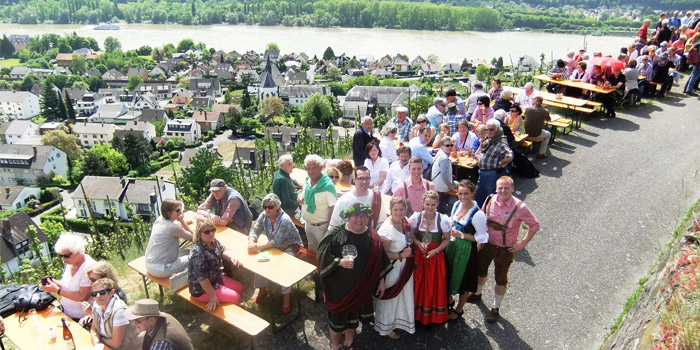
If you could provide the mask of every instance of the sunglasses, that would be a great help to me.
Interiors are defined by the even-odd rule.
[[[510,110],[510,112],[517,112],[517,110]]]
[[[70,253],[64,254],[59,254],[57,255],[63,258],[67,259],[71,257],[73,253],[71,251]]]
[[[454,147],[454,144],[445,144],[444,147],[449,147],[447,148],[451,147]]]
[[[275,206],[273,205],[269,205],[271,206],[263,206],[263,209],[268,210],[266,209],[271,209],[269,210],[275,209]]]
[[[208,235],[213,233],[217,230],[213,229],[208,229],[210,230],[204,230],[203,229],[202,234]]]
[[[339,179],[339,176],[335,175],[330,175],[329,178],[334,179]]]
[[[483,105],[483,103],[478,102],[477,105]]]
[[[105,295],[113,290],[111,289],[102,289],[104,290],[96,291],[91,292],[92,297],[95,297],[99,295]]]
[[[427,123],[427,121],[423,120],[422,121],[418,121],[419,124]]]

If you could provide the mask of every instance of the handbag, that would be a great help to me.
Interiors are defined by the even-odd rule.
[[[45,309],[57,299],[52,294],[39,289],[39,284],[35,285],[23,285],[17,293],[14,301],[15,311],[20,311],[20,319],[22,318],[23,314],[32,309],[39,311]]]
[[[174,274],[169,278],[169,289],[173,292],[179,291],[182,288],[187,285],[188,285],[188,269],[186,269],[182,271]]]

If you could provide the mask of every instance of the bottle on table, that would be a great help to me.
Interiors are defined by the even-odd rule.
[[[76,350],[76,348],[74,340],[71,331],[70,331],[66,322],[65,317],[60,320],[62,321],[63,331],[63,336],[65,347],[66,350]]]

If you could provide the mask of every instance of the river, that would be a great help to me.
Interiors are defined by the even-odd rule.
[[[570,50],[577,50],[585,43],[582,35],[557,34],[534,32],[459,32],[398,30],[378,28],[321,28],[303,27],[231,25],[196,26],[140,24],[121,24],[122,29],[115,31],[92,30],[93,25],[22,25],[1,23],[0,30],[3,34],[27,34],[33,36],[49,33],[62,35],[74,32],[82,36],[94,37],[102,47],[105,38],[111,36],[120,40],[123,50],[135,49],[143,45],[154,47],[170,43],[177,44],[181,39],[190,38],[197,42],[204,42],[207,46],[226,51],[236,50],[242,53],[248,50],[263,51],[267,42],[276,42],[283,53],[304,52],[311,56],[316,55],[320,57],[328,46],[332,47],[337,56],[344,52],[350,55],[372,55],[377,59],[387,54],[394,56],[398,53],[405,54],[411,59],[420,54],[424,58],[431,54],[437,54],[441,63],[459,63],[466,57],[471,60],[503,56],[505,65],[509,64],[509,54],[516,63],[519,56],[528,55],[538,58],[544,52],[548,61],[551,56],[558,58]],[[604,37],[590,36],[586,37],[588,50],[618,55],[620,47],[632,42],[632,34],[630,37],[608,36]]]

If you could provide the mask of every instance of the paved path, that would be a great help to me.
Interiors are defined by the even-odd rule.
[[[485,324],[484,318],[492,304],[494,282],[490,281],[484,292],[485,304],[465,306],[464,321],[427,330],[419,328],[414,336],[404,334],[398,342],[379,337],[373,329],[363,329],[356,339],[367,349],[597,349],[639,279],[644,276],[670,237],[669,233],[675,228],[690,206],[700,195],[700,136],[700,100],[696,97],[686,98],[673,92],[668,99],[617,113],[619,118],[592,121],[570,134],[557,139],[549,158],[533,162],[542,174],[538,179],[516,179],[516,196],[525,199],[542,222],[541,231],[527,249],[517,254],[511,273],[511,284],[502,306],[502,319],[495,325]],[[309,344],[302,343],[301,321],[275,337],[259,337],[258,348],[328,349],[325,308],[307,299],[302,303],[305,310],[304,325]]]

